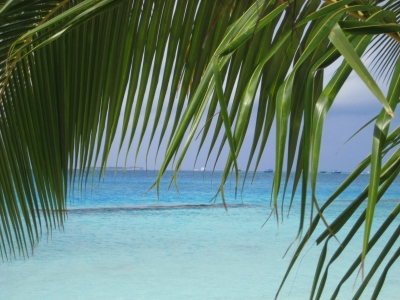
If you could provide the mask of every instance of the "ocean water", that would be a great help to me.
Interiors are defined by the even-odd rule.
[[[178,193],[173,185],[168,191],[169,173],[165,177],[158,197],[154,189],[143,195],[154,182],[156,174],[151,171],[116,171],[110,170],[100,183],[96,180],[81,190],[77,188],[69,197],[69,208],[68,217],[63,230],[53,230],[51,236],[44,235],[33,256],[25,260],[21,258],[0,264],[0,299],[274,299],[275,295],[298,242],[296,238],[299,221],[299,194],[295,198],[288,217],[289,197],[285,203],[278,221],[273,216],[265,223],[271,213],[270,198],[273,174],[260,172],[256,174],[254,181],[248,180],[242,194],[239,187],[236,198],[234,177],[224,187],[229,210],[224,209],[219,198],[212,200],[219,186],[221,173],[181,171],[178,177]],[[281,291],[278,299],[308,299],[315,270],[322,247],[313,243],[318,234],[314,233]],[[321,299],[328,299],[348,267],[359,254],[362,238],[361,232],[347,248],[345,256],[337,260],[330,268],[326,290]],[[398,178],[377,206],[374,225],[374,232],[399,202],[400,187]],[[325,213],[326,219],[331,220],[362,191],[368,181],[368,176],[364,175],[347,190]],[[400,293],[400,264],[397,260],[389,271],[379,299],[396,299]],[[320,174],[318,184],[318,199],[322,204],[345,178],[346,174]],[[342,287],[338,299],[351,299],[356,289],[361,283],[361,275],[353,274]],[[376,274],[360,299],[370,299],[377,279]],[[335,239],[330,239],[327,253],[333,253],[340,245]],[[376,257],[383,245],[378,243],[370,252],[369,257]],[[346,237],[347,226],[336,236],[340,242]],[[366,257],[366,270],[370,269],[373,260]],[[391,229],[400,225],[396,219]],[[393,248],[397,249],[400,245],[398,240]],[[386,241],[390,236],[383,236],[381,240]],[[317,232],[324,229],[322,224]],[[387,257],[394,255],[392,250]]]

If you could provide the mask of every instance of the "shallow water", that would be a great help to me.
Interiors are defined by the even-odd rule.
[[[181,172],[178,179],[179,195],[173,188],[167,192],[168,180],[163,181],[158,198],[153,190],[142,196],[155,179],[154,172],[137,171],[117,172],[110,171],[99,186],[95,180],[93,191],[88,185],[85,192],[76,191],[70,196],[68,218],[63,231],[54,230],[48,241],[44,235],[33,256],[27,260],[19,259],[0,264],[0,299],[273,299],[293,253],[295,245],[282,257],[296,236],[299,219],[299,196],[295,197],[290,216],[286,217],[288,209],[286,204],[284,219],[277,222],[272,218],[263,226],[270,213],[269,199],[273,173],[258,173],[252,185],[246,184],[243,194],[235,199],[234,181],[228,182],[225,193],[229,204],[228,211],[223,208],[218,197],[216,206],[209,202],[217,191],[220,173],[215,174],[212,181],[210,172]],[[321,248],[309,243],[283,288],[279,299],[307,299]],[[348,246],[348,255],[332,265],[329,274],[330,280],[322,299],[328,299],[345,270],[342,266],[349,266],[359,253],[362,236],[358,235],[354,242]],[[363,189],[369,178],[366,174],[346,191],[325,215],[330,220]],[[376,212],[375,230],[397,203],[400,190],[398,182],[385,195]],[[318,198],[322,203],[345,178],[345,174],[321,174],[318,184]],[[389,271],[380,299],[391,299],[400,293],[399,277],[400,267],[397,261]],[[350,299],[354,293],[353,285],[359,286],[362,280],[353,275],[342,287],[339,299]],[[362,299],[370,299],[374,283],[363,294]],[[332,238],[327,251],[334,251],[339,244]],[[375,257],[382,245],[377,245],[370,254]],[[342,242],[345,234],[340,232],[337,237]],[[367,270],[371,267],[366,259]],[[394,248],[400,247],[398,240]]]

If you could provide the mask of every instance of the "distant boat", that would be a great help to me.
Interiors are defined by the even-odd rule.
[[[269,173],[274,171],[272,169],[268,169],[263,172]]]
[[[325,170],[321,170],[321,171],[319,172],[323,174],[327,172]]]
[[[338,170],[332,170],[331,173],[334,174],[339,174],[342,172]]]

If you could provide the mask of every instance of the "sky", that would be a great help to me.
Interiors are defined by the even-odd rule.
[[[364,125],[379,113],[382,106],[356,74],[353,71],[340,91],[327,116],[324,127],[319,166],[319,170],[339,170],[345,172],[352,171],[371,151],[373,124],[367,127],[346,143],[346,141]],[[132,148],[126,161],[126,167],[139,167],[151,170],[160,168],[167,141],[164,140],[157,155],[157,143],[153,142],[147,157],[147,148],[150,132],[147,130],[142,145],[135,160],[136,148],[138,141],[137,135],[133,140]],[[196,156],[199,143],[199,139],[193,140],[180,169],[187,170],[199,169],[205,167],[207,171],[214,168],[215,152],[206,165],[210,138],[196,160]],[[260,172],[269,168],[275,169],[275,129],[273,125],[268,142],[258,169]],[[116,140],[111,151],[108,161],[107,166],[112,167],[123,167],[125,164],[126,143],[123,148],[119,156],[118,149],[120,133],[117,133]],[[238,158],[239,169],[245,170],[252,141],[253,131],[249,130]],[[226,144],[220,159],[216,162],[215,169],[220,170],[224,168],[226,158],[230,152]],[[325,71],[325,85],[341,62],[337,61]],[[386,95],[387,85],[380,83],[382,90]],[[399,126],[399,117],[393,119],[393,125]],[[250,120],[250,127],[254,127],[255,121],[255,115]],[[160,132],[158,127],[156,134],[156,142]],[[152,123],[156,112],[152,112]],[[206,122],[204,117],[200,129]],[[157,122],[164,120],[165,114]],[[171,115],[168,119],[174,119],[175,115]],[[253,163],[251,169],[255,168]]]
[[[324,127],[319,169],[328,171],[337,170],[344,172],[352,171],[371,151],[373,124],[367,127],[346,143],[347,140],[365,124],[380,112],[382,106],[356,74],[352,72],[349,78],[339,93],[327,116]],[[194,140],[182,164],[182,170],[191,170],[206,167],[206,170],[213,170],[215,155],[211,155],[210,160],[206,166],[206,159],[209,141],[195,162],[199,140]],[[146,164],[146,154],[149,137],[149,132],[145,133],[143,145],[140,149],[136,163],[136,167],[146,168],[150,170],[160,168],[162,162],[166,141],[162,145],[156,161],[156,144],[152,144]],[[269,140],[258,170],[262,171],[269,168],[274,169],[275,159],[275,128],[273,126]],[[125,162],[126,144],[123,148],[117,164],[119,136],[117,133],[116,141],[109,156],[108,167],[123,167]],[[253,132],[249,130],[248,135],[245,141],[238,159],[239,168],[244,170],[247,165],[247,160],[250,149]],[[135,164],[135,152],[138,141],[136,136],[125,166],[132,168]],[[216,171],[224,168],[226,158],[228,154],[228,149],[226,146],[220,159],[216,165]],[[332,75],[338,63],[326,72],[325,81]],[[386,94],[388,87],[380,83],[382,91]],[[392,123],[398,127],[400,123],[397,116]],[[252,117],[250,127],[255,123],[255,117]]]

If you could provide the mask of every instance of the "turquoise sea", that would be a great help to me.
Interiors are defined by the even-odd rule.
[[[50,237],[44,234],[33,255],[28,259],[17,258],[10,262],[0,263],[0,299],[273,299],[292,256],[297,243],[295,239],[299,222],[299,195],[296,195],[292,208],[288,217],[289,196],[284,205],[284,217],[278,221],[272,217],[263,227],[271,212],[270,199],[273,173],[257,172],[253,183],[248,178],[242,194],[239,189],[236,199],[234,177],[227,182],[225,194],[229,205],[227,212],[221,205],[221,199],[210,202],[218,189],[221,173],[180,171],[178,178],[178,193],[173,185],[168,191],[169,173],[165,177],[158,196],[153,189],[143,195],[154,182],[156,175],[153,171],[119,171],[109,170],[103,180],[88,184],[83,190],[76,189],[68,198],[69,208],[68,217],[63,230],[54,229]],[[278,299],[308,299],[314,272],[322,246],[315,246],[313,235],[289,277]],[[360,252],[362,233],[349,246],[345,256],[332,265],[329,274],[329,282],[321,299],[329,299],[338,281]],[[368,175],[362,175],[325,213],[326,219],[331,220],[362,191],[368,181]],[[377,206],[374,232],[399,201],[400,190],[399,177]],[[400,299],[400,264],[397,260],[388,273],[380,299]],[[323,203],[345,178],[346,174],[328,174],[319,175],[317,200]],[[353,274],[342,287],[338,299],[351,299],[356,289],[361,283],[361,275]],[[378,276],[374,276],[370,287],[365,291],[361,299],[370,299]],[[336,240],[330,239],[328,253],[332,253],[339,245]],[[383,247],[380,243],[370,252],[370,256],[376,256]],[[336,236],[340,241],[344,239],[347,227]],[[370,269],[372,260],[367,258],[366,270]],[[396,219],[392,228],[400,225]],[[393,249],[400,247],[399,240]],[[285,253],[293,241],[293,246]]]

